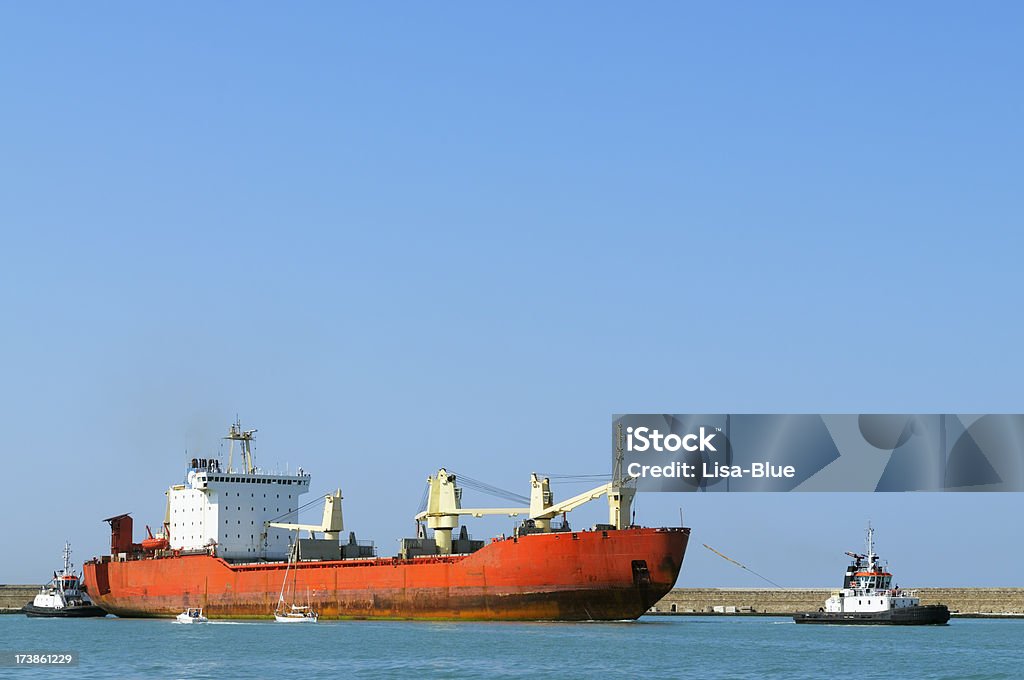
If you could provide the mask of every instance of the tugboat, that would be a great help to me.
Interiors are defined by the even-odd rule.
[[[943,625],[948,623],[950,616],[948,608],[944,605],[921,605],[915,591],[902,589],[892,585],[892,575],[874,552],[873,539],[874,531],[869,522],[867,529],[867,554],[845,552],[853,561],[847,568],[842,589],[834,592],[818,612],[799,612],[793,617],[796,623],[810,624]]]
[[[63,554],[64,558],[64,566],[60,572],[55,572],[52,581],[43,587],[31,603],[25,605],[22,610],[28,617],[105,617],[107,612],[92,603],[85,593],[81,583],[81,579],[73,570],[73,566],[70,560],[71,553],[70,544],[66,542]]]

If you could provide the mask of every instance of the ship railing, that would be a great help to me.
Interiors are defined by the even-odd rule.
[[[897,597],[917,597],[917,589],[894,588],[853,588],[854,592],[868,596],[875,595],[885,595]]]

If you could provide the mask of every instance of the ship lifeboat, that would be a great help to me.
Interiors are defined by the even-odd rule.
[[[153,535],[148,525],[146,528],[148,537],[141,542],[141,546],[144,551],[153,551],[165,549],[169,548],[169,542],[166,536],[159,534],[155,537]]]
[[[151,551],[165,549],[170,545],[167,539],[162,537],[146,538],[140,543],[144,551]]]

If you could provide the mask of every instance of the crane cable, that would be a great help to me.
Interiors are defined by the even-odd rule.
[[[461,487],[470,489],[495,497],[512,502],[528,505],[530,501],[529,497],[509,491],[500,488],[458,473],[453,470],[448,470],[451,474],[455,475]]]
[[[703,544],[703,546],[717,555],[751,573],[778,588],[782,588],[782,586],[762,575],[756,572],[745,565],[725,555],[706,544]]]
[[[299,512],[302,511],[334,494],[328,492],[300,506],[293,510],[291,510],[265,521],[270,522],[276,522],[294,516],[295,520],[295,523],[298,523],[299,516]]]

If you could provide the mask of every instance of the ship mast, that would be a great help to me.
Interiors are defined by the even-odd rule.
[[[873,545],[873,528],[869,519],[866,531],[866,542],[868,566],[872,571],[877,560],[877,556],[874,552]]]
[[[240,420],[236,419],[236,422],[230,426],[228,435],[223,438],[230,441],[229,449],[228,464],[227,469],[229,473],[235,472],[232,468],[233,447],[235,441],[241,441],[241,456],[245,474],[253,474],[255,470],[251,449],[251,445],[256,429],[243,431],[240,424]]]
[[[63,553],[64,562],[63,575],[67,575],[71,573],[72,566],[73,566],[70,560],[71,554],[70,543],[66,541]]]
[[[624,457],[622,424],[617,422],[616,427],[615,455],[613,461],[613,470],[610,490],[608,491],[609,513],[609,523],[617,529],[621,529],[632,524],[630,513],[631,506],[636,490],[625,485],[631,480],[623,476],[623,465]]]

